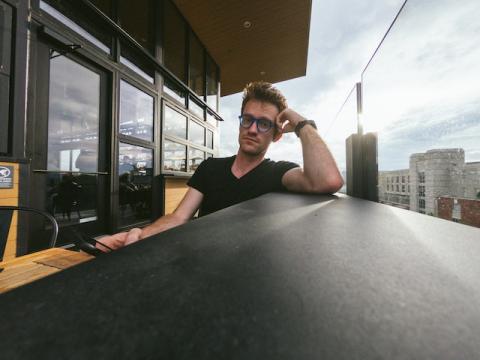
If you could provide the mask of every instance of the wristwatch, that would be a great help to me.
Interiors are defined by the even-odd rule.
[[[296,126],[294,130],[298,138],[300,134],[300,130],[306,125],[310,125],[311,126],[315,129],[317,129],[317,127],[314,121],[312,120],[302,120],[304,121],[300,121]]]

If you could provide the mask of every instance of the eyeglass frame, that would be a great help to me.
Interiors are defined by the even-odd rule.
[[[240,122],[240,126],[246,129],[248,129],[255,123],[257,127],[257,130],[261,133],[266,133],[270,131],[271,129],[275,127],[275,123],[270,120],[262,117],[263,118],[257,118],[249,114],[243,114],[238,116]],[[269,124],[269,128],[266,130],[261,130],[258,125],[260,120],[265,121],[267,121]],[[244,115],[246,115],[252,118],[252,121],[250,125],[249,126],[245,126],[242,124]]]

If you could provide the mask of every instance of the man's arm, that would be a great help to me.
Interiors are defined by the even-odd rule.
[[[185,223],[190,220],[199,208],[203,199],[203,194],[199,191],[191,187],[190,186],[187,192],[173,213],[161,217],[151,224],[142,229],[138,228],[134,228],[127,232],[119,233],[101,238],[100,242],[108,246],[113,249],[116,249],[130,244],[145,238]],[[101,244],[97,244],[96,247],[102,251],[106,251],[105,247],[101,246]]]
[[[306,125],[301,129],[299,134],[302,146],[304,164],[304,168],[295,168],[286,172],[282,178],[282,183],[289,191],[313,193],[333,193],[339,190],[343,185],[343,180],[334,159],[331,154],[328,148],[315,129],[311,125]],[[281,128],[283,133],[289,132],[293,132],[298,123],[306,119],[291,109],[287,108],[277,116],[277,125]]]

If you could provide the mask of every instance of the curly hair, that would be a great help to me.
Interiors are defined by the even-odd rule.
[[[243,97],[241,109],[242,115],[245,106],[248,101],[253,99],[258,101],[270,103],[276,106],[280,112],[284,110],[288,106],[286,99],[282,93],[270,83],[262,81],[254,81],[256,82],[251,82],[246,85],[243,91]]]

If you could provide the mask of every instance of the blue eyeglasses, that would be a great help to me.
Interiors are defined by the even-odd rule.
[[[258,130],[258,131],[263,133],[267,132],[272,128],[274,127],[274,123],[271,121],[267,119],[261,118],[255,118],[255,117],[248,114],[244,114],[239,116],[240,124],[242,127],[247,129],[251,127],[255,122]]]

